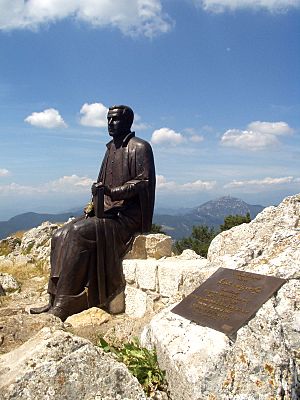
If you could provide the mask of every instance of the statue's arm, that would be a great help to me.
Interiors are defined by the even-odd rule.
[[[135,196],[141,191],[145,189],[147,187],[148,181],[144,179],[137,179],[126,182],[124,185],[114,188],[110,188],[106,187],[105,190],[105,194],[109,195],[113,201],[121,200],[125,200],[131,198]]]
[[[155,178],[155,171],[154,164],[153,155],[151,147],[147,142],[143,142],[138,145],[135,150],[135,165],[134,178],[126,182],[121,186],[114,188],[105,188],[105,194],[109,195],[113,201],[121,200],[125,200],[133,197],[139,194],[148,188],[149,182]]]

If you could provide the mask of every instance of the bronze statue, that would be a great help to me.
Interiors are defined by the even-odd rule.
[[[107,115],[108,123],[108,132],[113,139],[107,144],[107,148],[98,177],[97,182],[92,185],[92,193],[95,199],[99,196],[104,195],[103,202],[104,210],[100,218],[95,216],[93,210],[85,209],[85,216],[80,217],[66,224],[55,232],[51,244],[51,270],[48,287],[49,298],[49,304],[43,307],[30,309],[31,313],[49,312],[58,317],[63,321],[69,316],[94,306],[98,306],[107,310],[112,313],[124,312],[124,294],[125,282],[122,269],[122,259],[131,246],[135,234],[146,232],[151,229],[155,192],[155,170],[152,150],[149,143],[135,136],[131,129],[134,117],[134,113],[130,107],[121,105],[110,107]]]

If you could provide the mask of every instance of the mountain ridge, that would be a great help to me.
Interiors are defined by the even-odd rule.
[[[253,219],[265,207],[258,205],[251,205],[240,199],[229,196],[224,196],[217,199],[206,202],[201,205],[194,208],[189,208],[185,214],[182,214],[182,208],[178,208],[178,215],[174,215],[174,210],[169,214],[155,214],[153,218],[153,222],[162,226],[164,231],[175,239],[179,239],[185,236],[190,236],[193,225],[197,225],[202,224],[218,228],[228,214],[234,214],[245,215],[248,211]],[[72,208],[72,211],[55,214],[47,213],[26,212],[15,216],[6,221],[0,221],[0,240],[15,232],[21,230],[27,230],[40,225],[43,221],[58,222],[65,222],[72,216],[76,217],[82,214],[82,208]]]

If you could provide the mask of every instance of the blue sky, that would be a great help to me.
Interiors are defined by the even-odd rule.
[[[300,192],[300,23],[300,0],[70,0],[63,2],[56,0],[0,0],[0,128],[1,146],[0,169],[0,221],[24,211],[55,212],[66,210],[85,204],[90,199],[90,186],[97,176],[108,138],[106,126],[106,108],[114,104],[129,104],[136,113],[135,130],[137,135],[152,142],[157,171],[157,207],[191,207],[223,195],[235,196],[254,204],[277,204],[283,197]]]

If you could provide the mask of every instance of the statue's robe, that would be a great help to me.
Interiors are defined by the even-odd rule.
[[[111,188],[111,196],[104,196],[104,218],[91,217],[86,219],[81,217],[66,224],[53,235],[51,246],[51,270],[48,288],[49,293],[55,295],[77,295],[87,288],[89,307],[96,306],[105,306],[118,294],[125,288],[125,281],[122,269],[122,259],[131,246],[136,233],[148,232],[151,228],[154,204],[155,190],[155,170],[152,150],[150,144],[139,138],[132,132],[118,143],[112,141],[107,144],[107,148],[98,177],[98,181]]]

